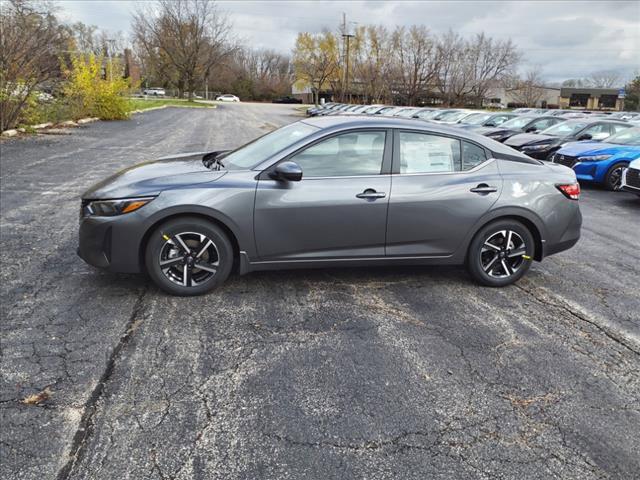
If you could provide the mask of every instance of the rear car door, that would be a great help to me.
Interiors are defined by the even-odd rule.
[[[260,176],[257,187],[254,214],[254,227],[257,250],[261,260],[299,260],[332,259],[384,256],[386,219],[390,190],[391,132],[384,129],[364,129],[338,133],[322,139],[283,159],[297,163],[303,171],[302,181],[286,182],[271,179],[264,171]]]
[[[433,133],[399,130],[394,133],[394,144],[392,186],[388,217],[386,256],[450,256],[458,249],[467,233],[482,215],[489,210],[499,197],[502,187],[502,179],[498,171],[497,162],[489,158],[489,152],[479,145],[468,141]]]

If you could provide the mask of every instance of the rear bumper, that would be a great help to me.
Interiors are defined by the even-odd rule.
[[[581,233],[582,217],[580,210],[576,207],[576,212],[572,217],[563,233],[557,239],[545,241],[543,245],[543,257],[545,257],[570,249],[579,241]]]

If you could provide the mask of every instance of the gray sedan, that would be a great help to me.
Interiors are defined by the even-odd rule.
[[[256,270],[337,266],[465,264],[472,277],[481,284],[498,287],[513,283],[524,275],[533,261],[574,246],[580,235],[579,187],[572,169],[535,160],[485,137],[451,128],[397,118],[328,116],[304,120],[285,126],[235,150],[186,155],[149,162],[126,169],[89,189],[82,197],[79,254],[89,264],[116,272],[146,272],[163,290],[180,296],[205,293],[223,282],[235,268],[241,275]]]

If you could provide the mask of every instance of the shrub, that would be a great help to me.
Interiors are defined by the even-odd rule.
[[[119,64],[112,60],[105,61],[104,57],[91,55],[79,55],[72,58],[71,68],[67,73],[68,81],[64,89],[64,93],[73,118],[79,118],[85,116],[91,116],[100,118],[104,120],[112,120],[125,119],[129,117],[128,101],[125,95],[130,91],[129,81],[121,77]]]

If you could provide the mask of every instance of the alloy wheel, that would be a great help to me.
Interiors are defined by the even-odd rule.
[[[621,185],[622,173],[624,169],[623,165],[615,168],[610,172],[609,179],[609,183],[612,190],[619,190]]]
[[[485,241],[481,248],[480,262],[485,273],[491,277],[498,278],[507,278],[517,273],[528,258],[525,241],[517,232],[510,230],[501,230],[490,235]]]
[[[163,234],[164,243],[160,251],[159,260],[161,271],[173,283],[186,287],[192,287],[203,284],[216,275],[220,260],[218,248],[212,239],[203,234],[194,232],[184,232],[171,235]]]

